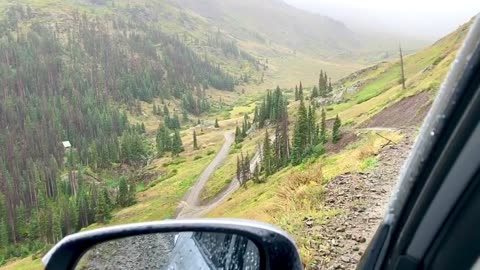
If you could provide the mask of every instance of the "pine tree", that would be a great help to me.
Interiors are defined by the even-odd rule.
[[[270,176],[273,172],[273,165],[271,144],[268,132],[268,130],[266,130],[263,146],[263,158],[262,156],[263,167],[265,171],[265,176]]]
[[[250,165],[250,158],[248,152],[247,153],[245,157],[243,165],[242,164],[244,179],[244,183],[245,183],[249,180],[251,176]]]
[[[102,194],[104,198],[108,211],[109,211],[113,210],[113,206],[114,206],[110,198],[107,188],[102,188],[103,192],[103,194]]]
[[[146,142],[145,137],[137,132],[133,130],[128,130],[130,131],[124,133],[121,139],[121,157],[124,162],[130,164],[136,164],[143,160],[143,158],[147,155]]]
[[[197,138],[195,130],[193,132],[193,147],[196,151],[199,147],[198,146]]]
[[[136,187],[135,181],[134,178],[131,178],[127,183],[128,190],[127,195],[127,206],[133,205],[135,203]]]
[[[175,113],[173,119],[172,118],[171,128],[174,129],[180,129],[181,127],[179,117],[177,113]]]
[[[242,164],[239,156],[237,156],[236,178],[240,185],[242,184],[242,178],[241,180],[242,175],[241,164]]]
[[[0,247],[2,247],[7,248],[9,244],[9,235],[7,221],[7,212],[6,208],[4,204],[5,197],[3,196],[1,192],[0,193]]]
[[[242,152],[240,156],[240,157],[237,169],[237,175],[238,173],[240,177],[238,179],[240,186],[245,186],[245,178],[246,178],[244,169],[244,165],[245,159]]]
[[[328,77],[327,72],[324,72],[323,76],[324,76],[322,80],[324,85],[323,86],[325,94],[328,94]]]
[[[319,78],[319,96],[324,97],[326,97],[328,93],[332,92],[331,80],[330,78],[330,83],[328,77],[327,72],[326,72],[322,70],[320,73]]]
[[[175,132],[172,141],[172,155],[174,156],[178,156],[179,154],[180,153],[184,151],[183,145],[180,134],[178,130],[175,130]]]
[[[119,180],[119,184],[116,203],[118,207],[124,207],[128,205],[128,194],[129,192],[128,185],[127,181],[125,177],[121,177]]]
[[[300,82],[299,86],[298,97],[300,101],[303,101],[304,100],[303,89],[302,82]]]
[[[306,148],[307,144],[307,134],[308,128],[307,111],[303,102],[301,102],[298,111],[297,115],[297,119],[295,125],[292,148],[292,164],[297,165],[302,161],[304,152]]]
[[[107,199],[104,194],[105,194],[105,191],[102,190],[101,194],[99,194],[97,200],[96,211],[95,220],[99,221],[97,222],[105,223],[110,217],[110,211],[109,206],[107,202]]]
[[[157,150],[157,156],[162,157],[166,152],[171,151],[172,144],[170,136],[170,131],[167,127],[163,126],[159,126],[161,127],[157,130],[156,142]]]
[[[242,136],[245,138],[247,136],[248,132],[249,131],[251,127],[251,123],[250,123],[248,114],[245,113],[244,115],[244,119],[242,127]]]
[[[259,115],[258,108],[256,105],[254,112],[254,114],[253,123],[257,123],[259,120]]]
[[[9,244],[8,233],[8,229],[6,221],[2,218],[0,220],[0,246],[4,248],[8,248]]]
[[[316,114],[315,107],[311,105],[312,106],[309,106],[307,118],[308,125],[307,136],[307,144],[314,145],[315,145],[318,140],[317,136],[316,135]]]
[[[325,83],[324,84],[323,70],[320,71],[318,87],[319,89],[319,95],[323,97],[324,97],[326,93],[324,92],[326,91],[324,87]]]
[[[268,116],[266,115],[268,114],[266,106],[266,99],[265,96],[261,104],[261,106],[259,112],[259,121],[258,119],[259,128],[263,128],[265,125],[265,121],[266,121]]]
[[[182,112],[182,119],[185,123],[186,122],[190,119],[188,119],[188,114],[187,110],[183,109]]]
[[[215,119],[215,122],[214,127],[216,128],[220,128],[219,124],[218,119]]]
[[[328,90],[328,94],[329,93],[333,92],[333,86],[332,88],[331,77],[329,80]]]
[[[335,119],[334,125],[333,126],[332,137],[332,141],[333,143],[337,143],[340,139],[341,138],[340,129],[341,125],[341,121],[338,115],[337,115]]]
[[[326,116],[325,109],[322,109],[321,117],[320,134],[320,140],[323,144],[324,143],[327,141],[326,138]]]
[[[243,138],[242,136],[242,132],[240,128],[237,126],[236,125],[235,136],[235,141],[237,144],[241,142],[242,142]]]
[[[169,117],[170,119],[170,115],[169,110],[166,104],[165,104],[163,109],[163,113],[164,117],[168,119]]]
[[[52,211],[52,221],[51,234],[52,232],[51,238],[53,241],[51,242],[56,242],[61,241],[59,240],[63,238],[61,227],[61,221],[60,212],[58,211]]]
[[[278,153],[280,161],[278,165],[282,167],[286,166],[289,161],[290,157],[290,150],[289,131],[288,112],[286,106],[282,114],[282,119],[280,125],[279,138],[277,138],[279,143],[279,153]]]
[[[312,100],[317,97],[319,96],[318,89],[316,86],[314,86],[311,94],[311,98]]]
[[[260,175],[259,165],[257,164],[255,164],[255,166],[253,174],[253,182],[255,183],[259,183],[261,182]]]

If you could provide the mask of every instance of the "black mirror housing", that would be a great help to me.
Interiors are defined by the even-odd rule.
[[[56,270],[75,269],[76,264],[85,253],[96,245],[110,241],[123,238],[158,233],[204,232],[219,233],[227,233],[240,235],[247,238],[257,245],[260,253],[260,269],[303,269],[298,252],[293,240],[286,233],[279,229],[268,224],[259,222],[239,219],[186,219],[184,220],[169,220],[116,226],[87,231],[67,236],[57,244],[44,256],[42,260],[46,267],[45,270]]]

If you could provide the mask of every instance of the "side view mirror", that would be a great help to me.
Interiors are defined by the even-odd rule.
[[[237,219],[196,219],[192,220],[172,220],[116,226],[82,232],[67,236],[58,243],[42,258],[47,270],[55,269],[73,269],[77,270],[96,269],[173,269],[177,270],[190,269],[249,269],[253,270],[276,269],[302,269],[300,258],[293,240],[284,232],[268,224],[253,221]]]

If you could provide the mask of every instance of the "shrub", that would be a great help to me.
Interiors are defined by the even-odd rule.
[[[361,166],[360,164],[361,169],[366,169],[374,167],[378,164],[378,159],[374,157],[368,157],[362,161]]]

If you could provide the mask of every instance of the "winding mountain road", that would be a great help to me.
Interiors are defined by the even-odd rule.
[[[200,202],[200,198],[201,192],[207,181],[213,174],[218,166],[227,158],[230,148],[234,142],[234,132],[229,131],[224,133],[225,140],[221,148],[214,158],[202,172],[198,177],[194,184],[184,198],[180,204],[178,213],[176,217],[178,219],[199,217],[211,210],[223,201],[233,192],[239,187],[239,183],[235,177],[233,177],[231,183],[225,190],[218,194],[207,203],[202,205]],[[250,169],[252,172],[260,161],[261,151],[259,148],[250,162]]]
[[[200,206],[200,195],[203,188],[206,183],[215,171],[216,168],[225,160],[228,155],[230,148],[234,142],[234,133],[230,131],[224,133],[225,140],[221,148],[214,158],[202,172],[198,177],[193,185],[187,193],[183,200],[180,204],[180,210],[177,215],[177,219],[183,218],[187,218],[198,217],[202,211],[206,206]]]

